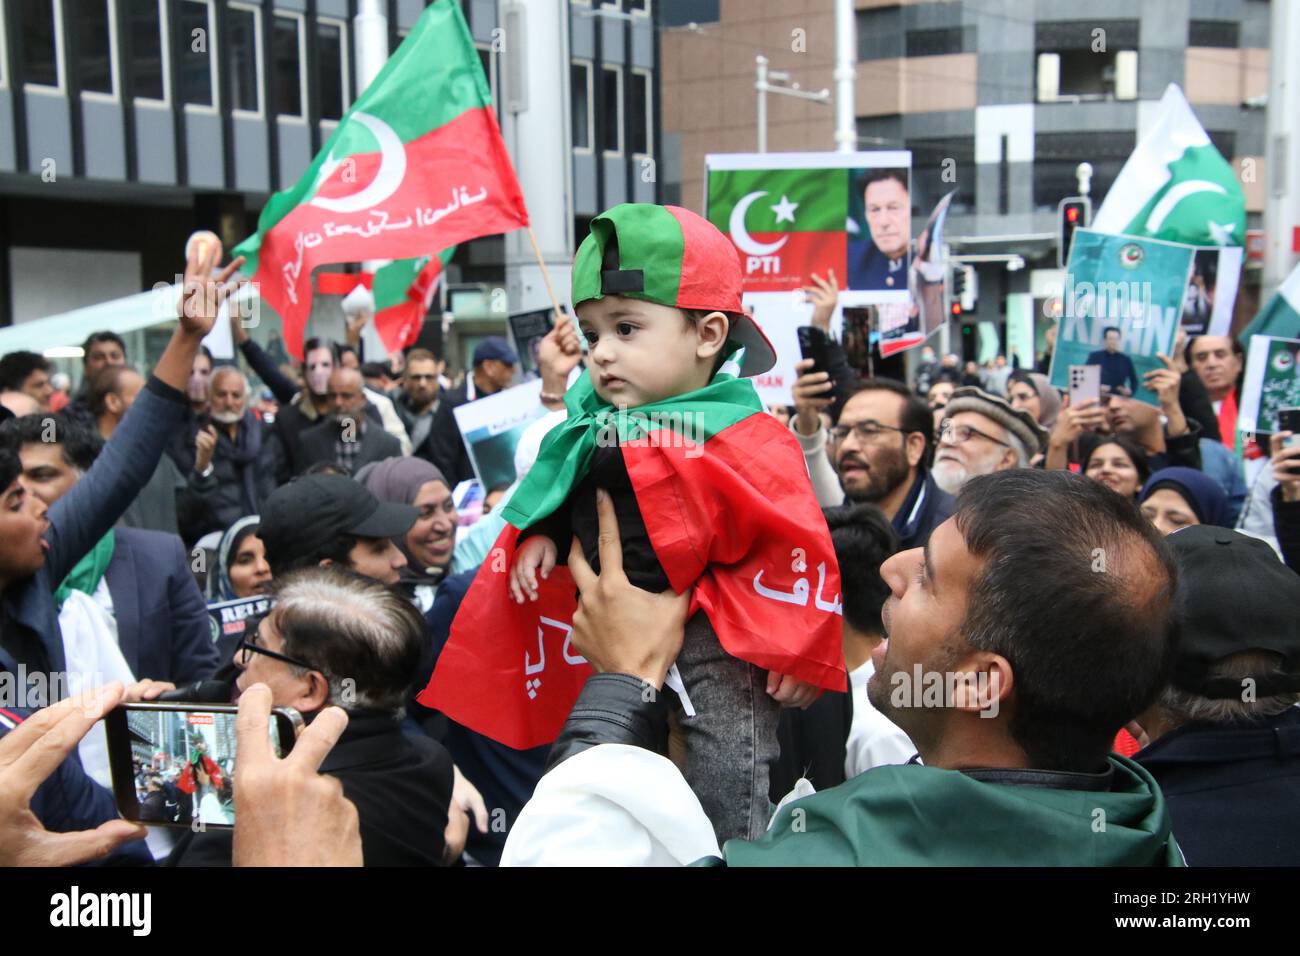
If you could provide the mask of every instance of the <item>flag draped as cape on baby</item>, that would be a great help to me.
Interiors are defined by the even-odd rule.
[[[597,446],[619,445],[655,553],[676,593],[695,586],[691,612],[703,609],[727,652],[752,664],[829,689],[845,690],[839,574],[829,532],[813,493],[801,449],[786,427],[764,412],[751,382],[736,377],[742,355],[734,353],[705,388],[633,409],[617,409],[599,399],[585,371],[566,394],[567,420],[547,434],[536,462],[502,513],[508,523],[466,594],[430,682],[417,700],[463,725],[514,748],[530,748],[555,740],[590,670],[571,642],[576,587],[567,567],[557,566],[539,585],[539,600],[518,605],[510,598],[508,580],[520,531],[558,510],[587,473]],[[570,542],[555,542],[563,559]]]

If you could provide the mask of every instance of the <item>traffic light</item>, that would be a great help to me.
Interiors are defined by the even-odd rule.
[[[1085,196],[1074,196],[1062,200],[1058,207],[1058,267],[1065,268],[1069,255],[1070,247],[1075,230],[1081,227],[1085,228],[1090,224],[1091,212],[1091,200]]]
[[[951,312],[953,316],[960,316],[964,313],[974,310],[977,299],[977,280],[974,267],[969,265],[958,265],[953,268],[951,291]]]

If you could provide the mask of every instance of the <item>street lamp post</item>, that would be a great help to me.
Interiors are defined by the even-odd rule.
[[[829,105],[831,100],[830,90],[824,88],[816,93],[799,89],[798,82],[792,83],[788,86],[780,85],[789,82],[790,76],[787,71],[777,71],[768,69],[769,59],[760,53],[756,58],[757,121],[757,151],[762,153],[767,151],[767,106],[766,97],[769,92]]]

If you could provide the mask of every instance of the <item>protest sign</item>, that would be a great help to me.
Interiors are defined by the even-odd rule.
[[[525,383],[456,407],[453,411],[477,477],[484,490],[510,484],[515,478],[514,453],[521,435],[528,425],[545,414],[546,410],[540,403],[541,379],[535,378]]]
[[[1250,435],[1258,432],[1271,433],[1277,430],[1277,412],[1279,408],[1300,406],[1300,339],[1294,339],[1255,335],[1250,338],[1237,424],[1238,432]]]
[[[885,357],[920,345],[941,326],[946,317],[944,291],[947,263],[943,253],[943,230],[949,205],[957,190],[952,190],[937,203],[917,240],[909,273],[910,302],[903,304],[892,303],[880,306],[880,355]]]
[[[1195,253],[1193,246],[1159,240],[1113,235],[1082,229],[1075,232],[1062,295],[1062,310],[1050,374],[1051,384],[1062,391],[1068,389],[1068,366],[1094,364],[1103,366],[1102,383],[1115,393],[1126,394],[1151,405],[1158,405],[1158,398],[1143,382],[1144,373],[1165,367],[1156,354],[1171,355]],[[1105,329],[1118,328],[1121,346],[1114,356],[1104,350]]]
[[[231,656],[243,637],[250,622],[256,623],[270,610],[271,599],[268,595],[258,594],[252,596],[207,604],[207,610],[210,618],[211,636],[223,665],[229,662]]]
[[[745,292],[787,292],[806,285],[811,274],[834,272],[840,288],[842,305],[906,303],[911,233],[910,151],[863,152],[712,154],[706,156],[706,217],[733,240],[741,261]]]

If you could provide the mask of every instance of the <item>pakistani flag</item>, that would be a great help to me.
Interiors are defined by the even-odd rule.
[[[1214,147],[1177,84],[1169,84],[1159,105],[1157,120],[1140,141],[1109,190],[1090,227],[1099,232],[1161,239],[1197,246],[1239,246],[1244,244],[1246,221],[1244,194],[1231,165]]]
[[[1297,265],[1279,288],[1277,292],[1237,338],[1249,347],[1251,336],[1258,335],[1286,338],[1300,338],[1300,265]]]
[[[524,202],[491,105],[489,89],[458,2],[438,0],[425,10],[408,36],[353,105],[298,183],[270,198],[259,219],[257,232],[234,250],[248,259],[243,269],[258,283],[260,294],[282,317],[285,342],[290,352],[301,359],[304,327],[311,309],[311,272],[319,264],[416,257],[481,236],[500,233],[529,225]]]
[[[707,185],[708,220],[734,242],[740,256],[745,292],[787,291],[806,285],[812,272],[823,275],[834,269],[842,288],[847,276],[847,247],[845,224],[848,217],[849,168],[838,168],[748,169],[709,169]]]
[[[374,300],[374,320],[375,329],[386,350],[391,354],[414,344],[417,339],[445,266],[455,252],[454,247],[437,255],[396,261],[377,270],[374,275],[372,289]]]

